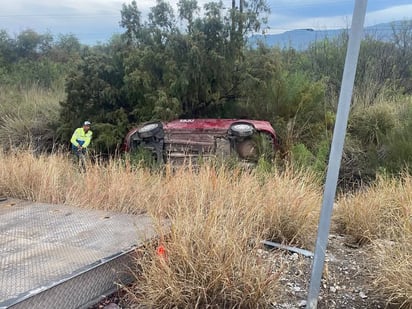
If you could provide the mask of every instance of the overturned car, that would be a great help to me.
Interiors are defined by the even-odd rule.
[[[125,151],[132,153],[141,149],[148,150],[153,156],[157,162],[162,163],[168,162],[180,164],[186,162],[196,163],[201,158],[227,158],[233,156],[243,161],[250,162],[255,162],[263,155],[268,156],[273,155],[277,147],[277,139],[275,131],[269,122],[260,120],[228,119],[179,119],[168,122],[151,122],[145,123],[134,128],[128,132],[125,138],[123,147]]]

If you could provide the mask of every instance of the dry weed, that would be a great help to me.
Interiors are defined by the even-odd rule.
[[[230,308],[234,307],[251,308],[266,307],[276,294],[278,281],[281,269],[274,269],[257,255],[259,244],[255,239],[261,239],[263,232],[258,220],[260,208],[255,202],[259,202],[259,192],[252,192],[258,188],[252,175],[242,175],[235,171],[232,176],[226,169],[216,170],[210,167],[205,167],[196,173],[181,170],[173,175],[169,175],[166,188],[169,196],[166,212],[171,221],[171,233],[166,236],[161,244],[165,250],[165,254],[160,256],[153,250],[142,263],[142,273],[139,284],[139,292],[143,296],[138,301],[152,308]]]
[[[367,242],[376,239],[382,239],[397,240],[412,232],[412,224],[411,220],[412,210],[412,177],[406,173],[401,179],[389,178],[380,177],[374,185],[369,188],[354,195],[347,195],[342,197],[339,201],[336,211],[335,220],[340,231],[345,234],[353,237],[356,242],[361,243]]]
[[[396,304],[398,308],[411,309],[412,307],[412,234],[409,234],[395,242],[381,241],[377,241],[374,245],[373,258],[373,262],[376,266],[376,274],[374,274],[374,282],[377,288],[377,292],[387,296],[388,304]]]
[[[320,204],[319,189],[309,176],[291,171],[261,175],[255,172],[221,166],[204,165],[196,169],[189,167],[174,170],[168,165],[164,170],[154,173],[142,168],[132,168],[120,160],[91,164],[85,173],[80,173],[67,154],[58,154],[35,156],[27,151],[15,154],[0,154],[0,190],[9,196],[51,203],[64,203],[72,205],[132,213],[146,211],[159,220],[167,216],[171,223],[171,232],[164,238],[165,258],[159,258],[154,250],[147,251],[138,293],[150,307],[241,307],[248,308],[265,307],[274,300],[282,263],[269,264],[258,255],[259,240],[266,239],[305,244],[316,230],[317,215]]]
[[[295,171],[289,169],[281,173],[276,174],[265,182],[258,190],[262,196],[259,201],[259,205],[262,224],[265,228],[265,237],[269,240],[298,245],[310,249],[314,246],[313,240],[317,229],[322,196],[321,189],[316,180],[316,175],[309,172]]]
[[[55,134],[50,127],[57,123],[60,108],[59,103],[64,99],[65,95],[64,88],[60,87],[53,89],[46,90],[36,85],[21,87],[16,86],[12,87],[0,86],[0,99],[1,103],[0,110],[0,146],[7,148],[19,147],[24,149],[30,145],[41,150],[50,146],[54,139]]]
[[[405,173],[400,179],[380,177],[375,185],[355,195],[343,197],[340,201],[336,213],[335,220],[343,233],[349,235],[359,243],[372,242],[374,249],[371,253],[370,263],[371,267],[371,276],[377,287],[377,292],[387,296],[388,303],[396,303],[399,308],[412,308],[412,187],[412,177]]]
[[[59,153],[48,155],[35,155],[23,151],[8,155],[0,154],[0,191],[4,194],[12,197],[47,203],[63,203],[79,207],[92,208],[132,213],[139,213],[160,202],[158,192],[161,186],[160,178],[143,170],[130,171],[121,161],[115,160],[101,164],[90,164],[87,173],[79,173],[78,167],[73,163],[69,154]]]
[[[276,268],[261,259],[257,254],[257,250],[260,246],[257,240],[273,236],[288,242],[307,239],[308,234],[313,234],[316,228],[316,211],[319,207],[318,191],[309,179],[300,174],[295,175],[291,172],[272,175],[263,179],[258,175],[238,169],[230,170],[224,167],[216,168],[207,165],[194,172],[182,169],[172,173],[166,173],[164,190],[165,190],[163,210],[171,220],[171,233],[164,238],[161,244],[165,250],[165,255],[159,257],[153,249],[144,260],[136,297],[140,303],[145,303],[148,307],[211,308],[233,307],[250,308],[266,307],[280,295],[277,285],[282,266]]]

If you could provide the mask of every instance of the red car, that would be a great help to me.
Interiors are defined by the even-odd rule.
[[[269,122],[260,120],[228,119],[179,119],[168,122],[151,122],[145,123],[129,131],[126,136],[123,147],[125,151],[132,152],[140,147],[150,150],[156,158],[157,162],[171,162],[182,163],[182,161],[195,160],[201,157],[228,157],[234,155],[242,160],[251,162],[256,161],[263,152],[269,152],[274,153],[277,147],[277,139],[275,131]]]

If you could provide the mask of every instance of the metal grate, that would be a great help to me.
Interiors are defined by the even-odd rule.
[[[87,308],[86,304],[103,296],[114,292],[118,285],[130,283],[133,279],[128,271],[128,267],[132,262],[132,257],[130,253],[121,255],[96,267],[89,269],[84,272],[42,292],[30,297],[21,299],[16,303],[8,307],[13,309],[62,308],[70,309],[73,308]]]
[[[75,308],[104,292],[114,286],[113,282],[126,279],[118,276],[125,268],[132,248],[140,245],[145,241],[155,236],[151,221],[147,216],[135,216],[92,210],[79,209],[61,205],[56,205],[18,202],[14,205],[8,201],[0,204],[0,308],[26,303],[31,297],[33,304],[28,308],[58,308],[54,306],[45,305],[44,301],[55,302],[60,302],[64,293],[69,299],[80,298],[76,301],[69,301],[61,308]],[[79,290],[71,292],[71,288]]]

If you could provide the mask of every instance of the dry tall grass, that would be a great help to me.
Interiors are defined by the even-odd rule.
[[[56,88],[52,89],[45,89],[36,85],[28,87],[12,87],[0,86],[0,145],[11,147],[21,146],[25,147],[35,144],[41,146],[45,143],[50,143],[55,136],[55,132],[50,129],[51,125],[57,123],[60,108],[59,104],[65,97],[64,88],[56,84]]]
[[[0,153],[0,193],[18,198],[51,203],[64,203],[81,207],[102,209],[130,213],[148,212],[156,219],[170,218],[171,232],[161,238],[167,255],[159,257],[154,250],[146,250],[140,266],[144,271],[136,274],[140,280],[137,288],[133,292],[133,296],[150,307],[205,307],[238,306],[247,308],[266,307],[271,301],[276,301],[277,279],[282,269],[281,257],[273,264],[265,263],[256,253],[260,238],[297,244],[307,248],[311,248],[317,223],[321,196],[320,189],[311,175],[287,170],[283,172],[260,173],[222,166],[205,165],[195,170],[189,168],[173,170],[169,167],[159,172],[151,172],[147,169],[131,167],[121,160],[114,160],[90,165],[86,174],[80,173],[67,154],[59,153],[35,156],[30,152],[17,152],[13,154]],[[380,240],[390,240],[373,252],[371,262],[378,269],[373,275],[377,288],[391,301],[402,303],[405,308],[411,307],[412,215],[412,177],[406,174],[400,180],[382,178],[373,186],[354,195],[344,196],[339,200],[334,219],[344,234],[350,235],[360,242]]]
[[[374,249],[370,255],[371,275],[376,285],[377,291],[386,296],[389,303],[394,302],[401,304],[403,308],[412,308],[412,180],[412,176],[406,173],[399,179],[380,177],[375,185],[353,196],[346,196],[341,199],[337,208],[335,219],[342,232],[353,237],[358,243],[372,242]]]
[[[137,301],[151,308],[231,308],[235,307],[246,308],[267,307],[277,292],[278,277],[283,269],[272,266],[259,258],[256,249],[260,246],[256,240],[263,238],[263,227],[258,227],[259,215],[253,202],[245,200],[247,193],[239,192],[239,186],[243,187],[248,184],[248,180],[231,181],[227,179],[227,183],[222,189],[217,188],[226,176],[219,177],[212,173],[210,181],[206,179],[207,173],[191,179],[187,182],[183,177],[179,177],[180,191],[181,195],[171,192],[174,197],[170,201],[167,213],[172,222],[170,234],[165,237],[162,243],[165,249],[165,257],[157,256],[155,250],[147,252],[146,258],[139,261],[142,268],[136,296]],[[190,182],[197,179],[203,182]],[[172,187],[168,189],[175,191]]]
[[[355,241],[362,243],[377,239],[383,239],[396,240],[402,238],[404,235],[412,233],[412,224],[411,220],[412,210],[412,177],[405,173],[400,180],[394,178],[390,179],[382,177],[378,178],[375,184],[369,188],[354,195],[347,195],[342,197],[337,208],[335,218],[341,232],[345,234],[353,237]]]
[[[141,265],[142,271],[136,294],[137,301],[150,307],[179,308],[230,308],[234,307],[247,308],[266,308],[272,302],[276,301],[278,279],[283,267],[268,264],[259,257],[256,249],[260,247],[258,240],[273,236],[279,240],[309,242],[308,235],[313,235],[316,229],[319,200],[318,188],[305,175],[289,172],[262,179],[253,173],[244,173],[240,170],[231,171],[223,167],[216,169],[210,166],[205,166],[196,172],[191,172],[183,169],[173,173],[166,173],[164,190],[167,197],[164,201],[166,208],[163,209],[171,220],[171,233],[165,237],[162,243],[166,253],[164,257],[158,256],[154,250],[146,253]]]
[[[79,173],[66,154],[57,154],[42,156],[34,156],[27,151],[10,155],[0,154],[0,191],[10,196],[44,202],[68,204],[130,213],[149,212],[155,218],[170,218],[172,232],[163,238],[167,256],[165,260],[159,260],[154,251],[148,251],[142,267],[144,271],[140,279],[139,302],[144,302],[151,307],[206,307],[237,306],[250,308],[265,307],[274,300],[278,276],[281,270],[280,262],[275,266],[264,263],[256,253],[261,238],[301,244],[310,247],[312,243],[310,236],[316,232],[317,216],[320,204],[319,188],[310,176],[290,171],[282,173],[260,174],[234,169],[204,165],[195,171],[190,168],[174,170],[167,168],[160,172],[152,173],[144,169],[127,167],[119,160],[90,165],[86,174]]]
[[[69,154],[58,153],[56,154],[35,156],[29,152],[18,152],[7,155],[0,153],[0,191],[9,196],[36,201],[50,203],[63,203],[80,207],[101,209],[131,213],[139,213],[147,210],[148,205],[160,203],[159,196],[156,192],[161,188],[160,178],[155,176],[144,170],[137,170],[133,172],[126,168],[121,162],[111,161],[103,165],[97,164],[89,167],[87,174],[79,173],[78,168],[72,161]]]
[[[378,292],[386,296],[388,303],[397,304],[398,308],[411,309],[412,307],[412,234],[408,234],[394,242],[376,242],[373,252],[373,262],[376,267],[376,272],[374,275],[374,282]]]

